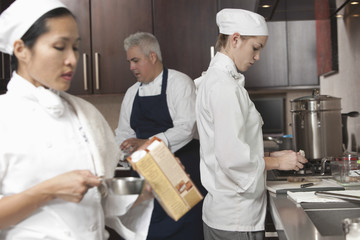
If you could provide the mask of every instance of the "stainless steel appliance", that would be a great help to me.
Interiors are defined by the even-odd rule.
[[[329,156],[338,156],[342,154],[342,133],[341,110],[341,100],[342,99],[326,95],[320,95],[315,92],[310,96],[306,96],[291,100],[291,107],[293,134],[294,146],[296,151],[303,150],[305,151],[306,157],[310,162],[316,162],[321,161],[322,158]]]

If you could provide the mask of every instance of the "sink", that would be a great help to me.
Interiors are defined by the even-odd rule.
[[[342,224],[342,220],[345,218],[356,218],[360,216],[360,203],[346,202],[338,202],[336,203],[302,203],[301,205],[305,212],[317,229],[322,236],[339,236],[343,235]]]

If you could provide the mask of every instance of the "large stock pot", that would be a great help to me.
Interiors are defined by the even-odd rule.
[[[325,157],[330,156],[338,156],[342,154],[342,133],[341,110],[341,98],[332,97],[327,95],[321,95],[314,93],[310,96],[306,96],[291,100],[292,123],[294,147],[296,151],[303,150],[305,151],[306,158],[311,161],[314,160],[320,160]]]

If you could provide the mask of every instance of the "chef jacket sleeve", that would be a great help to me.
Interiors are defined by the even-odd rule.
[[[168,106],[171,117],[173,121],[173,127],[169,129],[162,133],[154,135],[164,141],[167,146],[169,147],[172,152],[175,152],[192,140],[195,130],[196,117],[195,112],[195,106],[196,90],[195,85],[191,79],[184,74],[179,72],[175,72],[174,75],[169,75],[168,87],[167,92],[167,98]],[[177,79],[170,79],[175,78]]]
[[[117,144],[120,146],[122,142],[129,138],[136,138],[136,134],[134,130],[131,128],[130,124],[130,120],[132,109],[134,99],[136,92],[134,94],[134,88],[132,87],[127,90],[127,91],[122,102],[120,112],[118,126],[115,130],[116,140]]]
[[[252,191],[256,190],[250,187],[257,185],[258,174],[263,174],[262,166],[260,161],[264,161],[260,157],[252,155],[251,148],[247,138],[253,138],[251,130],[245,122],[252,121],[255,119],[249,119],[249,110],[250,100],[245,89],[229,84],[224,83],[216,85],[216,89],[210,95],[209,104],[213,115],[215,143],[215,154],[219,165],[224,174],[235,184],[237,192]]]

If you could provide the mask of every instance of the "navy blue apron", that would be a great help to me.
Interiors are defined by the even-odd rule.
[[[161,94],[153,96],[139,96],[139,90],[134,99],[130,122],[130,126],[136,133],[136,137],[140,139],[147,139],[152,136],[173,127],[173,122],[169,112],[166,97],[167,80],[168,76],[168,71],[164,66],[163,73]],[[180,219],[176,222],[170,218],[162,208],[156,199],[154,201],[154,208],[151,219],[148,236],[148,240],[203,240],[202,213],[202,202],[199,203]],[[175,154],[181,161],[194,183],[204,195],[206,192],[201,184],[200,179],[199,163],[200,159],[199,148],[200,148],[199,141],[194,139],[182,148],[178,150]]]

